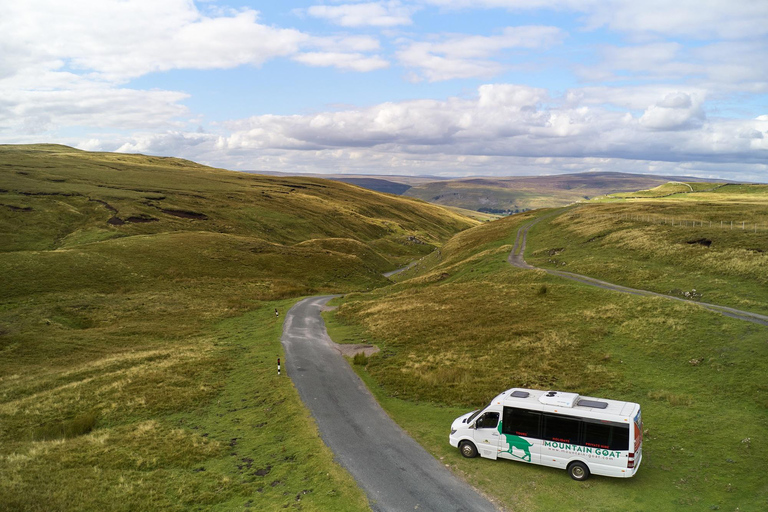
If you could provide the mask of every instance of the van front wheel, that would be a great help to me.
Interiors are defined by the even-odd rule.
[[[467,458],[472,458],[477,457],[478,453],[477,449],[473,443],[469,441],[463,441],[459,446],[460,451],[463,456]]]
[[[583,481],[588,479],[590,475],[590,472],[588,468],[584,463],[580,462],[574,462],[569,465],[567,469],[568,473],[572,479],[579,481]]]

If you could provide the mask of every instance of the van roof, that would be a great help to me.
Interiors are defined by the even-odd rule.
[[[638,403],[583,396],[577,394],[558,391],[549,391],[519,388],[511,388],[498,395],[491,403],[514,407],[517,406],[540,411],[551,412],[588,417],[626,421],[630,421],[640,407]]]

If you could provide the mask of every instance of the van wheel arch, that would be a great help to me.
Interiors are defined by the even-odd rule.
[[[466,440],[459,443],[459,449],[462,455],[467,458],[474,458],[478,456],[478,451],[476,447],[473,442]]]
[[[570,463],[567,467],[567,472],[571,478],[577,481],[584,481],[588,479],[590,475],[590,471],[588,467],[584,462],[579,461],[575,461]]]

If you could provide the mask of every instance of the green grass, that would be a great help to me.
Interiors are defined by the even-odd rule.
[[[765,328],[664,299],[631,296],[589,287],[540,272],[513,268],[505,261],[518,227],[531,216],[527,215],[486,224],[456,235],[416,276],[368,294],[348,294],[335,314],[335,322],[357,330],[357,336],[376,340],[383,351],[356,368],[364,372],[364,377],[391,416],[440,460],[512,510],[764,510],[768,504],[768,494],[759,468],[768,453],[768,446],[763,441],[768,433],[768,347],[765,343]],[[448,444],[448,426],[461,413],[484,405],[500,391],[515,386],[572,391],[587,395],[640,402],[643,412],[646,431],[642,467],[634,478],[626,480],[595,477],[585,484],[571,481],[563,471],[506,461],[466,460]]]
[[[179,159],[103,153],[89,153],[62,146],[0,146],[0,235],[3,241],[0,251],[52,250],[117,238],[173,232],[207,232],[257,238],[285,246],[320,239],[346,239],[368,245],[379,257],[371,262],[379,270],[388,270],[430,251],[456,232],[478,222],[420,201],[370,191],[342,183],[310,178],[289,178],[262,176],[215,169]],[[360,248],[337,243],[336,248],[352,248],[350,255],[358,255]]]
[[[691,202],[696,194],[686,194],[686,200],[639,201],[586,205],[543,221],[532,229],[528,237],[527,261],[535,266],[556,268],[594,277],[618,284],[679,296],[684,291],[695,289],[701,296],[700,300],[764,314],[768,313],[768,194],[742,194],[738,196],[726,191],[721,194],[708,194],[696,204]],[[751,227],[757,224],[761,229],[741,229],[742,222]],[[731,220],[736,220],[737,229],[730,229]]]
[[[14,510],[228,510],[236,509],[367,510],[367,501],[346,472],[334,463],[287,377],[275,375],[281,325],[272,312],[276,306],[284,313],[297,296],[371,289],[389,283],[380,273],[434,250],[458,230],[478,223],[429,204],[317,179],[263,177],[210,168],[179,159],[83,152],[60,146],[0,146],[0,360],[0,508]]]
[[[67,389],[37,390],[37,400],[54,395],[58,401],[76,397],[99,408],[103,417],[89,433],[81,415],[67,424],[79,423],[81,431],[74,435],[53,435],[54,440],[25,439],[23,435],[6,438],[0,450],[0,500],[5,510],[227,510],[251,508],[255,510],[368,510],[366,498],[322,442],[287,375],[277,376],[275,360],[283,354],[280,343],[281,323],[273,314],[274,307],[284,311],[293,303],[289,301],[262,304],[252,312],[225,320],[181,346],[190,351],[184,375],[197,370],[199,375],[186,382],[173,383],[166,375],[152,383],[165,395],[161,405],[148,387],[133,388],[125,380],[133,376],[145,378],[164,371],[158,358],[152,368],[112,363],[111,374],[120,373],[122,378],[100,372],[91,375],[103,385],[91,392],[84,374]],[[3,402],[2,415],[5,428],[25,430],[32,420],[30,408],[40,407],[22,398]],[[167,408],[169,398],[179,400],[173,384],[208,389],[181,408]],[[213,374],[202,369],[214,365]],[[164,361],[168,362],[177,356],[169,354]]]
[[[634,192],[623,192],[609,195],[608,198],[659,198],[675,196],[681,196],[685,194],[716,191],[725,185],[724,183],[692,182],[671,182],[657,186],[651,189]]]
[[[288,378],[276,375],[281,320],[274,317],[275,306],[284,313],[298,295],[346,292],[339,309],[325,318],[336,341],[377,344],[382,351],[354,365],[392,416],[445,464],[512,510],[765,510],[768,497],[761,468],[768,454],[768,356],[764,328],[676,302],[603,291],[536,271],[516,270],[505,261],[519,226],[540,213],[527,213],[484,224],[449,237],[475,222],[427,204],[314,179],[261,177],[227,172],[176,159],[80,152],[61,146],[0,146],[0,270],[5,278],[0,293],[0,504],[11,510],[136,510],[241,509],[366,510],[366,499],[326,450]],[[728,185],[659,199],[609,200],[540,222],[530,233],[528,260],[660,292],[669,287],[702,290],[704,300],[760,311],[766,306],[764,233],[674,229],[647,219],[691,215],[700,222],[731,216],[758,223],[766,219],[765,188]],[[465,460],[446,442],[450,420],[512,386],[551,388],[642,403],[646,429],[643,466],[633,480],[595,478],[584,484],[570,481],[563,471],[505,461]],[[413,260],[418,265],[388,281],[379,274]],[[711,239],[712,245],[688,244],[692,237]]]

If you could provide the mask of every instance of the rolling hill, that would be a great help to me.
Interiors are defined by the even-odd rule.
[[[639,190],[665,186],[669,182],[674,182],[688,191],[688,187],[681,182],[695,183],[702,180],[688,177],[684,178],[609,172],[586,172],[584,173],[543,176],[529,176],[487,177],[456,179],[422,176],[358,176],[334,175],[314,176],[350,183],[373,190],[418,198],[435,204],[492,214],[503,215],[539,208],[557,207],[612,194],[634,194]],[[667,193],[665,188],[662,192],[638,192],[646,195]],[[284,177],[286,173],[273,173]]]
[[[621,294],[510,266],[506,260],[519,227],[538,216],[553,213],[530,231],[526,259],[537,266],[558,268],[672,295],[695,289],[703,300],[765,313],[768,302],[768,186],[688,182],[639,184],[635,190],[557,210],[529,211],[484,224],[427,203],[315,178],[253,175],[214,169],[178,159],[82,152],[61,146],[0,146],[0,464],[0,503],[12,510],[248,509],[368,510],[367,500],[320,440],[290,381],[276,372],[282,316],[300,294],[346,293],[326,319],[336,341],[376,343],[382,352],[355,362],[360,374],[389,413],[436,457],[507,508],[521,510],[762,510],[768,499],[760,467],[766,456],[768,391],[765,329],[685,303]],[[446,441],[446,428],[455,417],[511,386],[548,388],[640,402],[645,423],[643,464],[632,480],[600,478],[572,486],[563,471],[515,463],[462,458]],[[412,260],[418,263],[389,282],[380,274]]]
[[[478,222],[436,206],[320,179],[259,176],[210,168],[180,159],[84,152],[58,145],[0,146],[0,442],[0,508],[15,510],[187,510],[193,507],[278,509],[299,502],[313,510],[367,510],[366,498],[323,445],[289,381],[276,375],[275,363],[280,354],[281,315],[301,295],[371,289],[390,283],[381,273],[438,248],[455,233]]]
[[[533,209],[565,206],[572,203],[585,201],[597,197],[620,192],[631,192],[641,189],[662,185],[675,178],[635,174],[604,172],[589,172],[585,173],[543,176],[488,178],[480,178],[440,181],[415,185],[407,190],[403,195],[419,198],[436,204],[459,207],[484,212],[502,214],[516,213]]]
[[[697,299],[765,314],[768,302],[768,187],[760,185],[689,184],[670,196],[671,189],[640,199],[608,199],[563,209],[526,212],[464,231],[397,278],[398,284],[363,294],[347,295],[327,320],[346,341],[376,343],[382,350],[358,366],[362,376],[391,415],[437,457],[511,510],[762,510],[768,499],[763,478],[753,474],[752,465],[768,456],[768,447],[754,440],[768,436],[768,362],[765,328],[696,307]],[[638,402],[642,406],[645,429],[642,467],[633,480],[594,479],[589,486],[569,484],[565,472],[512,462],[464,459],[445,440],[445,428],[460,414],[486,405],[489,398],[510,387],[553,389]],[[529,232],[526,260],[537,266],[555,268],[679,297],[695,288],[690,303],[629,295],[587,286],[539,271],[514,268],[506,262],[519,227],[540,215],[549,215]]]

